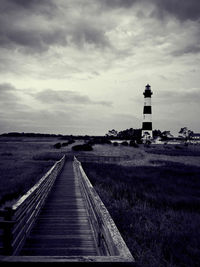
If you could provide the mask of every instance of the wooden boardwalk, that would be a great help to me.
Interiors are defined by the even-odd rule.
[[[74,175],[72,158],[71,160],[67,160],[60,175],[56,180],[54,185],[29,235],[19,255],[26,256],[98,256],[98,251],[90,223],[84,199],[82,195],[78,178]]]

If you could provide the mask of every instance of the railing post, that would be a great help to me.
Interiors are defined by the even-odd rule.
[[[101,237],[102,239],[101,234],[99,231],[98,236],[98,247],[101,247]]]
[[[3,229],[3,250],[5,255],[12,255],[13,251],[12,243],[13,239],[13,221],[12,222],[13,211],[11,207],[6,207],[5,210],[4,221],[5,221]]]

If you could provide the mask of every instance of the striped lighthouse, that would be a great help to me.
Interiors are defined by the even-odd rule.
[[[151,99],[151,95],[153,94],[151,90],[151,86],[148,84],[147,84],[143,93],[144,97],[144,102],[143,115],[142,132],[142,137],[151,138],[153,138],[152,129],[152,116]]]

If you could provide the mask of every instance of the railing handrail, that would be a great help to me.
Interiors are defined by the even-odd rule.
[[[124,261],[129,261],[134,262],[134,259],[114,222],[105,206],[101,200],[99,196],[89,180],[82,167],[81,162],[78,161],[76,157],[74,157],[74,167],[75,173],[79,178],[82,185],[82,190],[85,191],[86,201],[90,215],[90,221],[93,226],[94,234],[96,231],[96,239],[100,239],[102,240],[97,240],[98,246],[103,246],[102,251],[108,255],[113,256],[123,257]],[[100,250],[101,252],[101,247]]]
[[[12,205],[11,209],[14,210],[15,210],[27,200],[25,199],[28,199],[31,195],[35,193],[35,192],[39,187],[46,179],[52,172],[56,167],[59,164],[65,159],[65,154],[60,160],[55,162],[55,164],[49,169],[51,170],[48,170],[46,174],[44,174],[38,182],[31,188],[18,200],[17,201],[17,202]]]
[[[0,228],[3,229],[3,241],[2,246],[3,254],[8,255],[16,255],[22,246],[25,241],[26,237],[29,233],[32,228],[32,226],[36,219],[52,187],[64,164],[65,160],[65,154],[60,160],[56,162],[44,176],[24,195],[14,204],[10,207],[5,207],[1,214],[4,215],[4,220],[2,220],[0,224]]]

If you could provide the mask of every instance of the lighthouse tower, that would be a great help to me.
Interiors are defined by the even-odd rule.
[[[145,90],[143,94],[144,96],[144,104],[143,115],[142,132],[142,137],[146,136],[144,137],[148,138],[147,137],[150,139],[153,138],[152,129],[152,116],[151,99],[151,95],[153,94],[151,90],[151,87],[148,83],[145,88]]]

